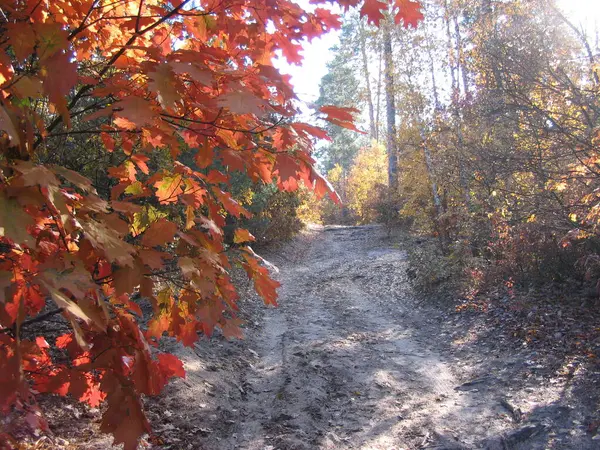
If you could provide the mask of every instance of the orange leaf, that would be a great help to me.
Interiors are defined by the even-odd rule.
[[[133,128],[138,127],[142,127],[152,122],[155,114],[149,102],[141,98],[134,96],[130,96],[118,102],[114,107],[122,109],[115,114],[118,116],[125,119],[132,124]],[[122,122],[117,124],[126,129],[132,129],[125,123]]]
[[[155,195],[161,204],[173,203],[177,202],[177,196],[183,192],[182,185],[182,176],[178,174],[173,176],[165,176],[159,181],[154,184],[154,186],[157,190]]]
[[[182,342],[184,346],[193,347],[194,343],[198,340],[197,328],[198,324],[195,320],[191,322],[188,322],[181,326],[177,335],[178,340]]]
[[[234,243],[240,243],[252,241],[255,241],[255,237],[247,230],[245,229],[239,228],[235,230],[234,235]]]
[[[142,244],[148,247],[153,247],[163,245],[172,241],[178,230],[177,225],[163,218],[161,218],[151,224],[149,228],[144,232],[141,241]]]

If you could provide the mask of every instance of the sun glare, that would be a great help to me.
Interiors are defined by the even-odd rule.
[[[600,0],[559,0],[558,5],[567,15],[570,20],[578,27],[582,27],[590,34],[594,34],[599,29],[600,23]]]

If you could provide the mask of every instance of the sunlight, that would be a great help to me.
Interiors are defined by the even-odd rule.
[[[594,33],[600,23],[600,2],[596,0],[559,0],[558,5],[577,26],[582,26],[589,34]]]

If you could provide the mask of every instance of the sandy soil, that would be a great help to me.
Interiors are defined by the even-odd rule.
[[[171,339],[164,339],[163,350],[176,353],[184,362],[188,375],[171,383],[159,397],[144,401],[154,433],[139,445],[144,449],[203,450],[399,449],[575,450],[600,449],[600,366],[595,359],[561,351],[565,332],[578,334],[579,322],[540,310],[546,321],[572,322],[571,329],[552,333],[542,341],[522,339],[513,329],[518,317],[504,312],[481,314],[456,313],[452,305],[436,303],[429,298],[417,299],[410,289],[406,248],[416,244],[407,237],[388,238],[379,226],[310,228],[291,242],[266,252],[275,276],[281,283],[279,308],[265,308],[240,275],[238,282],[242,289],[241,313],[246,321],[246,340],[230,342],[217,335],[200,341],[193,349],[182,347]],[[52,434],[41,436],[33,449],[109,449],[112,439],[98,431],[101,412],[77,402],[49,396],[41,401],[52,428]]]
[[[187,379],[174,382],[159,399],[148,402],[149,414],[161,448],[220,449],[490,449],[600,449],[600,437],[593,428],[598,390],[586,393],[577,382],[577,372],[562,376],[544,371],[543,362],[532,363],[529,350],[517,348],[492,349],[488,341],[478,342],[476,329],[450,318],[448,312],[415,301],[406,276],[407,260],[401,243],[388,239],[378,226],[313,228],[269,257],[281,285],[279,308],[260,308],[246,301],[244,308],[248,321],[247,340],[232,343],[216,338],[199,343],[195,350],[173,348],[186,363]],[[598,386],[589,379],[594,374],[584,373],[586,390]]]

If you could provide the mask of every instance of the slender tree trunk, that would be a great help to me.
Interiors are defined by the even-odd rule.
[[[451,104],[452,112],[455,122],[457,142],[457,159],[459,175],[459,181],[463,194],[464,201],[467,208],[471,209],[471,202],[468,178],[466,173],[463,155],[464,141],[462,130],[462,120],[459,107],[460,93],[460,88],[458,78],[458,73],[460,65],[458,52],[455,56],[451,30],[450,25],[450,12],[447,1],[444,2],[445,8],[445,19],[446,31],[448,42],[449,62],[451,78],[451,87],[452,97]]]
[[[388,180],[391,191],[394,192],[397,187],[398,179],[398,173],[395,116],[396,117],[394,79],[394,70],[391,33],[390,29],[391,25],[390,21],[386,20],[383,27],[383,47],[385,70],[386,113],[387,123],[387,142],[388,164]]]
[[[457,68],[462,76],[463,88],[463,94],[466,99],[469,95],[468,74],[465,65],[465,61],[464,50],[462,42],[462,38],[458,21],[456,15],[454,15],[453,20],[455,29],[456,43]]]
[[[439,194],[439,188],[436,179],[434,162],[429,148],[426,141],[425,127],[421,127],[420,133],[422,142],[423,152],[428,178],[429,178],[433,204],[435,209],[435,215],[434,224],[438,232],[440,246],[443,253],[445,254],[449,240],[448,228],[444,222],[443,217],[445,211],[443,202]],[[430,74],[432,82],[432,91],[435,104],[435,115],[437,115],[441,109],[435,74],[435,67],[429,38],[429,34],[426,29],[425,34],[429,62]]]
[[[375,121],[376,125],[376,135],[375,137],[376,141],[379,141],[380,121],[381,90],[382,82],[382,69],[383,55],[381,42],[378,46],[379,60],[379,65],[377,87],[377,92],[376,117]]]
[[[449,241],[448,228],[443,218],[444,212],[444,206],[441,198],[439,194],[438,186],[436,180],[433,161],[429,148],[427,145],[423,129],[421,129],[421,135],[423,152],[427,174],[429,179],[433,202],[435,210],[435,214],[434,225],[438,233],[440,247],[443,253],[445,253],[447,249]]]
[[[434,106],[436,113],[441,110],[441,103],[440,103],[435,73],[435,68],[433,56],[432,51],[429,31],[425,29],[425,35],[427,52],[429,60],[429,66],[432,84],[432,90],[434,101]]]
[[[423,130],[421,130],[421,135],[423,151],[426,166],[427,174],[429,179],[432,193],[432,198],[436,212],[436,220],[440,221],[439,220],[440,216],[444,213],[442,202],[438,190],[438,186],[436,181],[433,162],[431,154],[429,149],[426,143],[426,139]]]
[[[370,79],[370,75],[368,67],[368,59],[366,49],[366,40],[364,27],[362,19],[359,19],[359,40],[363,66],[364,75],[366,82],[367,97],[369,114],[370,134],[371,139],[376,139],[376,126],[372,93]]]

